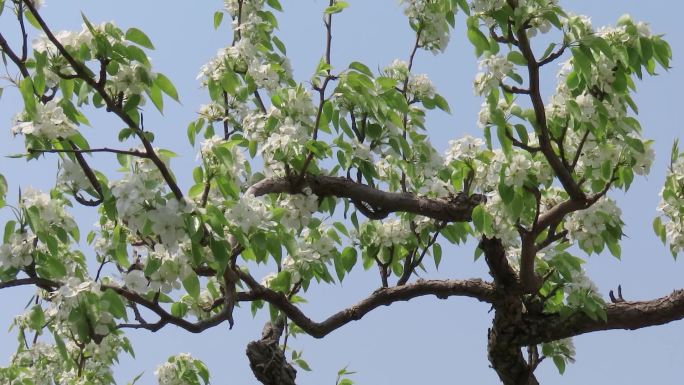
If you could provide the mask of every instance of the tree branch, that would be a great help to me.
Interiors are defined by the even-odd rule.
[[[394,212],[398,211],[414,213],[435,219],[447,221],[470,221],[472,209],[486,199],[483,195],[475,194],[468,196],[461,194],[451,200],[416,196],[408,193],[399,193],[387,192],[340,177],[307,175],[299,186],[285,178],[268,178],[254,184],[247,190],[247,194],[258,196],[274,193],[301,193],[304,187],[309,187],[313,193],[320,197],[331,196],[356,200]]]
[[[546,112],[540,89],[540,81],[539,64],[538,64],[526,33],[525,28],[520,27],[516,33],[520,50],[527,62],[529,81],[530,98],[532,103],[535,114],[536,125],[539,132],[539,145],[543,153],[563,187],[573,199],[580,200],[586,196],[575,180],[570,172],[555,153],[550,141],[550,136],[546,120]],[[510,4],[514,8],[518,4]]]

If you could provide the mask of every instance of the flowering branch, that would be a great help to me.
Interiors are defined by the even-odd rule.
[[[516,33],[519,44],[520,51],[526,60],[528,69],[530,98],[534,109],[536,121],[536,128],[539,132],[539,144],[542,152],[566,191],[567,191],[571,198],[579,200],[583,199],[585,195],[566,167],[555,153],[550,141],[550,135],[546,120],[546,111],[540,89],[540,81],[539,64],[536,59],[525,30],[524,26],[521,26]],[[510,6],[515,9],[517,5],[517,1],[509,1]]]
[[[177,200],[182,200],[183,194],[167,166],[155,152],[150,142],[139,125],[129,117],[123,109],[107,92],[104,85],[95,80],[92,75],[92,71],[86,67],[83,63],[78,62],[65,48],[54,35],[42,17],[38,12],[30,0],[22,0],[36,20],[48,38],[72,67],[79,78],[83,80],[101,96],[107,107],[107,111],[111,111],[116,115],[134,131],[141,141],[149,158],[155,165],[172,191]]]
[[[313,88],[319,93],[319,102],[313,129],[313,140],[317,140],[320,121],[322,116],[324,104],[326,99],[325,96],[326,89],[330,81],[336,78],[332,76],[330,68],[326,70],[327,74],[321,86]],[[328,13],[324,18],[324,23],[326,30],[325,61],[329,68],[331,64],[332,29],[332,13]],[[301,184],[310,164],[314,157],[314,153],[310,150],[309,150],[298,178],[297,184]],[[335,0],[330,0],[329,5],[331,8],[334,4]]]

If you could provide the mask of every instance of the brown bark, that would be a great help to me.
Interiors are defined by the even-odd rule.
[[[469,195],[460,194],[452,199],[429,198],[417,196],[409,193],[402,193],[386,192],[342,177],[310,175],[306,174],[301,183],[284,178],[268,178],[256,183],[248,189],[247,194],[258,196],[273,193],[301,193],[306,186],[315,194],[320,197],[335,196],[341,198],[347,198],[357,202],[361,202],[375,208],[379,208],[386,215],[392,212],[407,212],[421,215],[439,220],[454,222],[470,221],[473,208],[479,204],[485,201],[485,196],[478,194]]]
[[[279,345],[279,340],[283,332],[284,324],[283,319],[273,322],[267,322],[262,332],[262,336],[260,340],[250,342],[247,346],[246,353],[250,363],[250,367],[257,380],[265,385],[295,385],[296,369],[288,363],[283,351]]]

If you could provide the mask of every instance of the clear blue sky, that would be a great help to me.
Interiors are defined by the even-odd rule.
[[[499,384],[486,359],[486,333],[490,323],[489,307],[467,299],[440,300],[424,298],[375,310],[361,321],[350,324],[319,341],[304,336],[290,342],[291,347],[301,350],[314,371],[308,374],[299,369],[299,385],[334,384],[337,369],[347,365],[358,373],[352,377],[359,384],[469,383]],[[663,33],[674,49],[673,70],[639,83],[636,99],[646,137],[656,139],[657,158],[650,177],[637,179],[628,195],[612,194],[621,204],[626,224],[622,262],[606,255],[591,257],[586,267],[604,295],[620,283],[627,300],[646,299],[664,295],[684,286],[684,264],[675,262],[650,231],[672,139],[683,134],[680,91],[684,76],[678,60],[684,52],[684,26],[681,21],[684,5],[674,0],[596,0],[561,1],[568,10],[591,16],[595,27],[612,23],[623,13],[631,13],[635,19],[650,22],[654,33]],[[94,22],[113,20],[121,27],[140,26],[152,39],[157,49],[151,55],[155,69],[171,77],[180,92],[182,105],[167,104],[164,117],[151,111],[145,116],[146,126],[157,134],[157,144],[182,155],[172,163],[185,191],[189,186],[190,170],[195,164],[195,155],[185,138],[185,127],[208,97],[195,80],[199,67],[232,39],[227,28],[213,31],[212,13],[223,5],[221,1],[104,1],[48,0],[43,14],[54,30],[81,28],[80,10]],[[629,384],[680,384],[684,357],[684,322],[633,332],[609,332],[576,337],[577,361],[561,377],[549,361],[536,371],[542,384],[612,383]],[[144,370],[140,384],[155,384],[152,373],[156,365],[177,352],[190,352],[210,366],[213,384],[256,384],[244,354],[246,343],[259,337],[264,317],[253,319],[246,308],[237,311],[235,329],[222,325],[196,336],[170,326],[155,334],[144,331],[128,333],[139,357],[134,361],[125,357],[115,371],[122,385]],[[352,60],[362,61],[374,69],[408,55],[413,36],[396,0],[350,0],[350,8],[334,20],[333,65],[342,68]],[[475,123],[480,101],[473,96],[471,83],[477,69],[471,46],[464,38],[464,20],[461,14],[446,54],[436,56],[422,51],[416,58],[415,72],[428,74],[451,105],[452,115],[437,113],[430,116],[429,125],[433,142],[442,150],[448,140],[467,134],[480,135]],[[286,43],[298,79],[307,80],[323,51],[322,0],[282,0],[286,12],[279,15],[281,39]],[[307,294],[306,312],[317,321],[359,300],[379,286],[377,272],[358,269],[342,286],[312,287]],[[0,158],[0,172],[7,177],[14,196],[18,186],[50,187],[56,173],[54,157],[26,165],[23,160]],[[483,261],[472,263],[472,244],[462,248],[447,248],[439,272],[432,272],[430,277],[458,278],[487,277]],[[0,104],[0,155],[22,152],[22,138],[12,139],[9,130],[11,117],[22,108],[15,91],[7,88]],[[83,130],[92,143],[114,145],[121,123],[106,116],[104,112],[87,114],[94,126]],[[9,325],[12,316],[21,311],[32,290],[11,289],[0,292],[0,325]],[[15,334],[0,332],[0,362],[4,365],[15,346]],[[92,211],[76,209],[82,233],[86,233],[96,219]],[[16,37],[15,24],[5,14],[0,25],[1,32]],[[114,168],[115,159],[106,155],[97,158],[96,166],[106,171]],[[555,67],[545,74],[547,80],[554,81]],[[0,219],[7,220],[9,212],[0,211]]]

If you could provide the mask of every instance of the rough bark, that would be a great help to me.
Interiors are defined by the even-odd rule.
[[[247,346],[246,354],[249,360],[252,371],[258,381],[265,385],[295,385],[296,369],[288,363],[283,351],[279,345],[279,339],[283,332],[284,323],[282,318],[274,323],[267,322],[262,332],[262,336],[260,340],[250,342]]]

